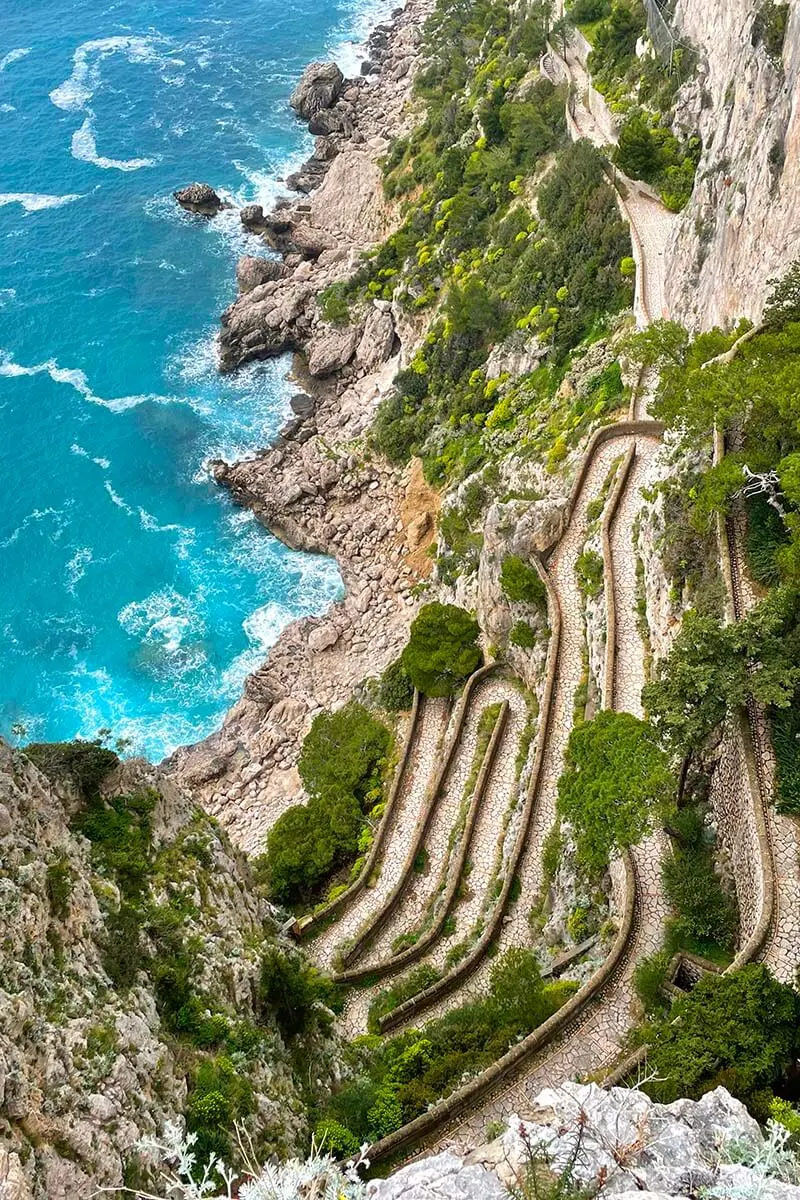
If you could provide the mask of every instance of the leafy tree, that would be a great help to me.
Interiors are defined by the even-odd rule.
[[[306,1033],[315,1024],[327,1029],[330,1025],[330,1016],[326,1009],[339,1007],[334,983],[297,954],[286,953],[273,946],[265,954],[262,960],[259,987],[259,1001],[262,1017],[265,1021],[275,1020],[284,1037],[289,1040]]]
[[[651,829],[654,816],[669,809],[674,797],[675,783],[665,752],[659,746],[657,732],[647,723],[627,713],[604,711],[591,721],[579,724],[572,730],[567,749],[564,772],[559,780],[558,807],[560,815],[571,822],[575,833],[578,859],[589,873],[596,874],[606,868],[612,852],[638,843]]]
[[[312,797],[332,793],[352,793],[361,803],[370,791],[380,785],[380,777],[391,740],[389,731],[384,724],[372,716],[364,706],[351,700],[346,706],[333,712],[325,711],[316,716],[304,741],[298,763],[299,772],[308,793]]]
[[[536,570],[517,555],[508,555],[504,560],[501,567],[500,578],[501,589],[510,601],[530,603],[542,610],[546,610],[547,594],[545,586]]]
[[[451,696],[461,684],[480,664],[482,656],[477,640],[480,631],[477,622],[464,610],[456,606],[434,602],[423,607],[412,624],[409,642],[402,656],[402,662],[414,686],[426,696]]]
[[[667,1103],[683,1096],[696,1099],[718,1085],[724,1086],[745,1102],[758,1090],[773,1087],[793,1062],[798,1050],[798,1020],[800,1016],[800,999],[791,987],[776,981],[762,964],[750,964],[733,973],[702,978],[690,993],[676,1001],[665,1018],[647,1030],[649,1067],[656,1078],[644,1087],[654,1098]]]
[[[648,180],[654,177],[661,168],[662,162],[659,146],[649,122],[644,114],[636,113],[627,120],[620,130],[618,145],[614,153],[614,160],[627,175],[634,179]]]
[[[725,950],[731,949],[736,928],[736,915],[732,901],[724,890],[714,868],[713,855],[705,837],[706,829],[700,812],[695,808],[686,808],[671,816],[666,829],[674,839],[672,847],[662,862],[662,882],[665,894],[676,915],[672,933],[687,947],[706,954],[715,947]]]
[[[358,839],[363,823],[361,808],[354,795],[346,793],[329,793],[311,799],[307,805],[295,805],[284,812],[269,832],[264,865],[270,895],[279,903],[292,904],[304,899],[311,899],[322,881],[326,880],[336,866],[355,856],[358,846]]]
[[[643,698],[651,718],[667,746],[679,755],[696,751],[730,711],[742,707],[750,692],[764,704],[783,709],[790,705],[800,680],[800,593],[791,586],[774,589],[743,621],[725,627],[715,619],[689,612],[667,658],[660,663],[656,679],[644,688]]]
[[[493,964],[490,975],[490,988],[493,1005],[501,1024],[527,1033],[536,1028],[548,1016],[550,1011],[542,980],[537,957],[534,951],[521,947],[511,947]]]
[[[96,795],[101,782],[119,762],[118,756],[99,741],[88,741],[76,740],[71,742],[51,743],[30,743],[23,748],[25,753],[46,776],[54,782],[67,781],[74,785],[85,800]]]
[[[407,711],[413,703],[414,687],[401,660],[397,660],[386,668],[381,676],[379,694],[379,702],[384,709],[390,712]]]

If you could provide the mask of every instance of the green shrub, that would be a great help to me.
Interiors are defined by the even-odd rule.
[[[99,742],[76,740],[71,742],[51,743],[30,743],[25,748],[25,753],[46,776],[54,782],[66,781],[74,785],[85,800],[96,796],[101,781],[119,764],[118,756]]]
[[[763,43],[767,52],[773,60],[779,60],[782,53],[788,24],[789,10],[789,3],[775,3],[771,0],[762,0],[753,22],[751,37],[753,47]]]
[[[368,1018],[368,1028],[371,1033],[378,1033],[380,1018],[392,1011],[405,1001],[423,991],[441,977],[441,972],[434,966],[423,963],[395,981],[391,986],[379,992],[370,1004]]]
[[[644,1087],[654,1098],[666,1103],[685,1096],[694,1100],[720,1084],[747,1103],[761,1089],[774,1087],[794,1061],[798,1048],[798,1023],[800,1000],[791,987],[775,980],[764,965],[754,963],[729,974],[703,977],[690,993],[676,1001],[665,1018],[648,1029],[648,1066],[655,1078]]]
[[[510,644],[521,648],[532,649],[536,644],[537,638],[534,630],[526,621],[518,620],[512,627],[509,634],[509,640]]]
[[[46,889],[51,912],[53,916],[63,920],[68,916],[70,908],[70,899],[74,884],[74,873],[65,855],[61,854],[46,868]]]
[[[564,771],[558,783],[558,814],[573,824],[579,864],[590,874],[596,875],[607,867],[612,850],[619,850],[637,844],[651,828],[654,816],[667,810],[673,802],[675,781],[653,727],[630,714],[604,711],[590,721],[582,722],[573,728],[568,743]]]
[[[152,814],[158,794],[151,788],[141,788],[126,795],[119,795],[103,799],[98,796],[92,797],[85,808],[76,815],[71,825],[92,843],[92,859],[94,864],[113,878],[126,898],[134,899],[141,896],[147,885],[152,866]]]
[[[773,587],[780,583],[781,577],[778,561],[779,551],[789,543],[790,538],[784,522],[774,508],[762,497],[757,497],[747,503],[747,526],[746,549],[748,566],[753,579],[764,587]]]
[[[207,1162],[212,1154],[230,1160],[231,1132],[235,1123],[250,1113],[253,1107],[252,1089],[247,1081],[239,1074],[229,1058],[222,1056],[200,1062],[195,1072],[189,1093],[186,1114],[187,1130],[198,1135],[194,1148],[200,1162]]]
[[[662,863],[662,883],[666,897],[677,915],[675,925],[677,935],[686,947],[707,955],[717,948],[728,951],[732,946],[737,924],[735,910],[715,871],[712,853],[705,841],[702,817],[693,809],[677,812],[671,819],[671,827],[681,833],[682,841],[674,844]]]
[[[352,700],[341,709],[331,712],[325,711],[316,716],[304,741],[298,763],[299,772],[309,796],[313,797],[331,793],[340,794],[345,792],[354,795],[362,804],[373,789],[379,788],[391,741],[390,732],[384,724],[371,715],[363,705]]]
[[[611,6],[610,0],[572,0],[567,7],[567,12],[570,20],[576,25],[589,24],[610,16]]]
[[[285,1038],[289,1040],[307,1032],[314,1024],[328,1029],[331,1020],[325,1009],[341,1007],[334,983],[298,955],[292,955],[271,947],[265,954],[262,960],[259,988],[259,1006],[264,1020],[274,1019]]]
[[[508,599],[515,602],[524,602],[534,605],[542,611],[546,611],[547,601],[546,587],[535,568],[529,565],[517,555],[509,555],[504,560],[501,567],[500,578],[501,589]]]
[[[662,992],[671,956],[669,951],[661,950],[641,960],[636,966],[634,976],[634,984],[638,995],[647,1013],[654,1014],[666,1011],[668,1005]]]
[[[587,598],[594,598],[602,592],[604,584],[604,564],[602,556],[592,549],[585,549],[576,561],[576,575],[579,588],[583,596]]]
[[[774,708],[770,710],[772,738],[776,761],[776,806],[779,812],[796,815],[800,812],[800,695],[796,694],[790,706],[783,708]]]
[[[141,946],[141,917],[135,908],[129,903],[123,902],[118,912],[110,914],[105,921],[105,933],[102,949],[103,965],[115,988],[123,992],[133,985],[139,971],[144,967],[144,958]]]
[[[345,325],[350,321],[350,315],[346,284],[334,283],[324,290],[319,297],[320,309],[324,320],[338,326]]]
[[[360,1147],[359,1142],[355,1135],[345,1126],[335,1119],[325,1118],[317,1123],[314,1134],[316,1144],[324,1152],[331,1153],[336,1159],[345,1160],[357,1157]]]
[[[412,624],[409,641],[401,659],[414,686],[427,696],[451,696],[461,684],[480,664],[482,656],[476,641],[480,632],[477,622],[464,610],[456,606],[434,602],[423,607]]]
[[[389,712],[408,711],[412,707],[414,692],[414,687],[401,659],[388,665],[380,678],[379,701],[382,708]]]

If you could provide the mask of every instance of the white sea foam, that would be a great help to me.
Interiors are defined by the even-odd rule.
[[[0,548],[4,549],[15,543],[23,532],[33,523],[42,521],[51,518],[55,518],[55,529],[51,536],[51,540],[57,540],[64,528],[64,521],[63,510],[50,507],[43,509],[35,509],[25,517],[21,523],[12,532],[7,538],[0,542]]]
[[[84,577],[87,566],[94,562],[91,547],[79,547],[66,565],[65,571],[67,591],[74,594],[77,583]]]
[[[329,48],[329,55],[339,66],[346,77],[351,78],[359,75],[362,62],[367,59],[366,40],[376,24],[387,19],[398,5],[395,0],[358,0],[334,33],[335,40]]]
[[[227,698],[233,698],[240,694],[245,681],[264,662],[269,650],[278,639],[281,633],[297,616],[292,611],[277,602],[271,602],[255,610],[244,620],[243,627],[250,643],[249,647],[237,656],[223,673],[221,679],[223,691]]]
[[[104,484],[105,489],[115,506],[119,508],[127,514],[131,516],[135,515],[134,510],[114,489],[110,481],[106,480]]]
[[[175,523],[161,523],[151,514],[139,506],[138,512],[141,527],[148,532],[176,534],[175,550],[179,558],[186,561],[190,559],[193,545],[196,539],[196,532],[191,528]]]
[[[86,459],[105,470],[109,469],[111,461],[103,457],[94,457],[83,447],[76,443],[73,443],[70,448],[72,454]]]
[[[176,397],[152,395],[152,394],[105,399],[95,394],[89,385],[85,373],[79,369],[68,369],[60,367],[56,361],[52,360],[32,366],[24,366],[17,363],[7,352],[0,350],[0,376],[9,378],[34,376],[46,372],[54,382],[71,386],[87,401],[102,406],[113,412],[121,412],[146,402],[161,403],[171,403],[180,402]]]
[[[122,53],[132,63],[153,63],[164,64],[167,60],[156,49],[157,44],[163,43],[164,39],[127,35],[88,40],[77,48],[73,57],[73,69],[70,77],[50,93],[50,99],[55,106],[67,111],[81,111],[86,109],[100,81],[100,65],[103,59],[115,53]]]
[[[25,57],[32,52],[30,48],[16,48],[7,53],[0,61],[0,72],[4,71],[14,63]]]
[[[98,154],[97,149],[97,144],[91,116],[87,116],[80,128],[73,133],[71,142],[72,154],[75,159],[93,164],[103,169],[113,169],[126,172],[152,167],[156,165],[156,160],[148,158],[138,158],[123,160],[109,158]]]
[[[140,601],[134,601],[123,607],[118,614],[118,621],[127,634],[141,641],[160,645],[168,652],[175,652],[180,646],[185,636],[190,635],[194,637],[202,636],[205,632],[204,622],[190,600],[173,588],[166,588],[153,594]]]
[[[8,103],[0,104],[0,113],[6,114],[10,114],[16,112],[16,108],[12,105]]]
[[[83,198],[81,194],[68,194],[63,196],[32,193],[1,193],[0,198],[0,207],[12,204],[20,204],[26,212],[36,212],[48,209],[61,207],[74,202]]]
[[[15,288],[0,288],[0,307],[5,307],[12,304],[16,299],[17,294]]]

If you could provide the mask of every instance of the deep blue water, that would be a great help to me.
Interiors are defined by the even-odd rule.
[[[354,0],[61,0],[0,0],[0,419],[2,490],[0,505],[0,734],[22,724],[29,738],[89,737],[107,726],[153,759],[212,730],[288,619],[324,608],[342,585],[332,562],[285,550],[209,481],[202,465],[208,457],[237,457],[266,443],[288,413],[287,363],[263,364],[222,380],[216,373],[214,337],[219,311],[233,298],[234,263],[241,252],[265,253],[261,243],[242,234],[235,212],[208,223],[179,212],[171,191],[197,178],[238,202],[269,202],[289,161],[301,159],[310,141],[287,108],[287,97],[305,62],[332,51],[346,60],[367,19]]]

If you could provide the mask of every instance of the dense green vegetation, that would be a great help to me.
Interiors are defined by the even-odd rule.
[[[509,600],[531,604],[546,613],[547,601],[547,592],[543,582],[535,568],[516,555],[508,555],[501,564],[500,579],[501,589]]]
[[[507,951],[493,966],[489,994],[484,998],[467,1003],[427,1023],[422,1029],[383,1039],[370,1035],[356,1040],[351,1049],[353,1078],[334,1094],[320,1116],[319,1133],[333,1121],[337,1135],[347,1146],[352,1144],[342,1129],[358,1142],[377,1140],[415,1117],[501,1056],[514,1042],[538,1026],[561,1005],[578,986],[567,982],[544,984],[533,951],[518,948]]]
[[[558,783],[558,815],[572,823],[579,865],[591,876],[599,875],[607,866],[612,853],[636,844],[652,829],[655,819],[668,811],[674,799],[675,783],[667,758],[652,727],[632,715],[607,710],[590,721],[581,722],[572,729],[567,749],[564,771]]]
[[[272,897],[284,905],[316,901],[337,870],[348,865],[352,874],[358,874],[362,863],[355,856],[366,851],[371,837],[366,815],[376,819],[375,810],[382,800],[383,784],[391,742],[390,730],[358,702],[352,701],[336,712],[323,712],[315,718],[303,744],[298,766],[308,797],[307,804],[293,806],[284,812],[269,832],[266,852],[259,865]]]
[[[402,655],[402,663],[413,685],[422,693],[429,696],[451,696],[481,663],[482,653],[476,642],[480,631],[476,621],[464,610],[456,606],[434,602],[423,607],[412,624],[408,644]]]
[[[577,24],[592,21],[592,51],[587,62],[595,85],[608,101],[611,109],[622,121],[614,160],[630,178],[645,180],[659,191],[666,206],[678,212],[690,198],[701,149],[699,138],[680,139],[671,130],[672,109],[679,86],[694,74],[697,55],[684,47],[674,47],[669,65],[654,54],[636,55],[637,42],[648,34],[645,10],[640,0],[615,0],[609,3],[581,0],[569,8],[570,18]]]
[[[467,476],[492,460],[498,437],[522,409],[541,412],[551,407],[571,352],[632,300],[632,281],[620,264],[630,256],[630,241],[603,169],[603,158],[587,142],[571,146],[566,135],[565,92],[531,69],[544,47],[551,18],[549,0],[531,0],[513,12],[502,0],[462,0],[455,4],[439,4],[424,30],[428,65],[415,84],[426,115],[415,133],[394,143],[385,163],[385,190],[391,198],[408,200],[401,227],[368,259],[355,277],[324,296],[324,312],[331,319],[343,320],[353,304],[378,295],[415,311],[431,310],[430,332],[412,362],[397,375],[395,391],[382,403],[375,425],[376,444],[394,463],[420,452],[428,479],[437,482]],[[485,363],[490,349],[510,339],[538,348],[546,365],[515,381],[501,370],[490,377]],[[570,414],[561,419],[559,431],[570,432]]]
[[[696,1099],[718,1085],[724,1086],[763,1117],[772,1091],[795,1061],[798,1050],[798,1029],[800,1025],[800,998],[792,988],[775,980],[764,965],[752,964],[728,975],[703,977],[691,992],[675,1002],[667,1015],[644,1031],[649,1045],[648,1063],[656,1078],[644,1086],[653,1097],[667,1103],[684,1096]]]
[[[669,748],[678,755],[697,756],[729,712],[741,707],[748,693],[765,705],[772,721],[778,768],[778,806],[789,813],[800,809],[797,781],[800,776],[800,741],[794,736],[798,725],[800,625],[800,374],[800,269],[795,264],[775,287],[766,308],[763,327],[726,355],[747,326],[726,334],[716,329],[693,338],[678,325],[661,322],[634,338],[634,347],[641,360],[659,367],[660,382],[653,412],[679,433],[686,445],[708,444],[713,427],[736,433],[733,446],[718,465],[700,472],[684,499],[681,514],[682,528],[705,537],[719,515],[726,516],[741,502],[746,470],[763,479],[763,490],[748,501],[745,547],[752,577],[767,590],[762,602],[740,623],[724,628],[718,613],[688,612],[673,650],[644,695],[647,708]]]

